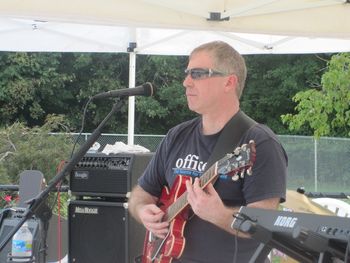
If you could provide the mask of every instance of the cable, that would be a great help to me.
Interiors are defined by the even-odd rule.
[[[255,221],[248,216],[244,214],[238,213],[240,212],[236,212],[233,214],[233,218],[234,218],[241,221],[236,229],[235,237],[234,241],[235,243],[233,259],[233,263],[237,263],[238,247],[238,238],[240,230],[241,227],[244,222],[248,220],[255,222],[257,221],[255,219]],[[232,226],[234,224],[231,224],[231,228]]]
[[[61,191],[61,189],[62,181],[61,181],[56,185],[57,189],[56,188],[57,193],[56,193],[54,201],[52,202],[51,211],[53,211],[53,210],[58,198],[58,193],[62,192]],[[65,164],[65,162],[63,159],[59,164],[56,169],[56,173],[59,173],[62,169]]]
[[[233,262],[234,263],[236,263],[237,259],[238,249],[238,237],[239,231],[238,229],[235,235],[234,242],[234,247],[235,245],[234,249]]]
[[[92,97],[90,97],[84,107],[83,111],[83,115],[81,124],[81,128],[77,137],[75,140],[70,156],[70,159],[73,155],[75,150],[75,148],[82,133],[84,129],[85,123],[86,114],[88,106],[92,100]],[[54,200],[52,204],[51,210],[53,210],[54,207],[57,201],[58,195],[58,194],[60,191],[61,186],[62,182],[59,182],[57,185],[57,192]],[[65,163],[65,161],[61,161],[58,166],[56,170],[57,173],[61,171]]]
[[[241,227],[246,221],[250,221],[256,223],[257,221],[257,219],[255,219],[255,220],[251,218],[247,215],[242,213],[236,212],[233,214],[233,218],[239,220],[239,226],[234,228],[237,230],[235,234],[235,246],[234,250],[233,263],[239,263],[237,262],[238,248],[238,238]],[[232,221],[231,228],[233,228],[233,223]]]
[[[62,250],[61,245],[62,239],[61,232],[61,206],[60,191],[57,192],[58,206],[58,216],[57,227],[58,235],[57,239],[58,245],[57,249],[58,249],[57,253],[59,261],[59,263],[61,263],[61,254]],[[61,186],[61,183],[59,183],[58,190]]]
[[[237,214],[232,216],[235,218],[241,220],[241,224],[240,222],[239,227],[240,229],[240,227],[244,222],[248,220],[256,223],[258,221],[255,219],[253,219],[247,215],[242,213],[238,213],[238,216]]]
[[[237,259],[238,249],[238,238],[240,226],[242,223],[242,221],[237,229],[236,227],[236,231],[234,241],[234,250],[233,259],[233,263],[236,263]],[[236,220],[238,217],[236,216],[240,213],[236,212],[233,215],[233,216]]]
[[[234,242],[235,247],[234,248],[233,263],[236,263],[237,259],[238,249],[238,239],[239,231],[240,227],[243,222],[242,220],[237,229],[236,230]],[[238,214],[240,213],[234,213],[233,217],[236,219],[238,218],[237,215]]]
[[[55,205],[58,200],[58,216],[57,229],[58,233],[57,238],[58,245],[57,249],[59,262],[61,262],[61,254],[62,250],[61,245],[61,225],[60,196],[62,181],[61,181],[56,184],[57,189],[57,193],[56,193],[54,201],[52,202],[51,211],[53,211]],[[74,155],[75,148],[82,133],[84,129],[85,123],[86,114],[88,106],[92,100],[91,96],[85,105],[83,111],[83,115],[81,124],[81,128],[77,137],[74,143],[70,156],[70,158]],[[63,161],[65,160],[61,161],[57,167],[56,171],[57,173],[61,171],[67,161]]]
[[[62,181],[61,181],[56,184],[57,192],[55,196],[55,198],[51,205],[50,209],[52,212],[57,201],[58,206],[57,209],[58,216],[57,229],[58,234],[57,237],[58,246],[57,247],[58,250],[57,253],[59,261],[60,263],[61,261],[61,251],[62,253],[61,242],[61,205],[60,193],[61,191]],[[56,173],[59,173],[63,168],[66,162],[67,161],[62,160],[59,164],[56,169]]]
[[[85,123],[85,119],[88,106],[92,100],[92,98],[91,96],[85,105],[83,111],[83,115],[81,124],[81,128],[77,137],[74,144],[72,149],[71,156],[72,157],[76,146],[78,141],[81,136],[82,133],[84,129]]]

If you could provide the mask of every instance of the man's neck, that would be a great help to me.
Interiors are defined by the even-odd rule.
[[[230,119],[239,111],[239,107],[235,107],[237,108],[231,108],[231,110],[229,109],[226,111],[219,114],[210,114],[202,115],[202,125],[203,129],[202,131],[204,135],[210,135],[215,134],[222,130],[223,128]]]

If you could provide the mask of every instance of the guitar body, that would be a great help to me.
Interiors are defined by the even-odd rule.
[[[162,219],[163,222],[169,222],[169,231],[164,239],[157,238],[147,230],[143,250],[142,263],[171,263],[174,258],[179,258],[182,254],[185,246],[184,229],[189,216],[190,209],[187,199],[186,184],[187,180],[192,182],[192,177],[183,175],[178,175],[170,191],[167,187],[163,188],[161,196],[157,205],[166,213]],[[236,148],[232,153],[226,154],[226,156],[218,161],[203,173],[200,178],[200,186],[203,190],[208,184],[213,182],[220,175],[231,175],[233,182],[244,177],[245,172],[250,176],[252,172],[251,168],[256,158],[256,150],[254,140],[248,143]]]
[[[171,263],[173,258],[179,258],[181,255],[185,246],[184,229],[189,211],[188,207],[184,209],[170,222],[169,231],[167,235],[164,239],[161,239],[152,235],[149,231],[146,232],[146,236],[144,244],[143,253],[142,263]],[[164,187],[158,204],[160,208],[164,211],[180,197],[186,191],[186,187],[185,182],[188,180],[192,180],[192,178],[188,176],[182,176],[178,175],[175,181],[173,186],[170,191],[167,187]]]

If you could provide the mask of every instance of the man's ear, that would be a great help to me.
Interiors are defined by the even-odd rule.
[[[234,74],[232,74],[228,76],[226,84],[226,90],[229,91],[232,89],[236,90],[238,86],[238,79],[236,75]]]

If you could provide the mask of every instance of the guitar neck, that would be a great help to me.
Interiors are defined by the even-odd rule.
[[[249,144],[244,144],[240,147],[237,147],[232,153],[228,154],[223,158],[216,162],[206,171],[203,174],[200,178],[200,187],[203,189],[210,183],[217,179],[219,174],[223,174],[232,176],[232,180],[236,182],[239,178],[243,178],[246,170],[248,175],[252,175],[252,166],[255,160],[256,155],[255,142],[250,140]],[[166,212],[163,220],[170,222],[181,212],[188,206],[187,197],[187,191],[179,191],[183,193],[178,196],[176,195],[173,203],[169,205],[165,212]],[[240,176],[237,172],[241,172]]]
[[[177,198],[175,202],[168,207],[166,211],[166,216],[164,217],[166,221],[170,222],[188,205],[187,196],[187,192],[185,192]],[[209,168],[200,178],[200,186],[203,190],[208,184],[216,179],[218,174],[217,171],[217,166],[218,162],[217,162]]]

